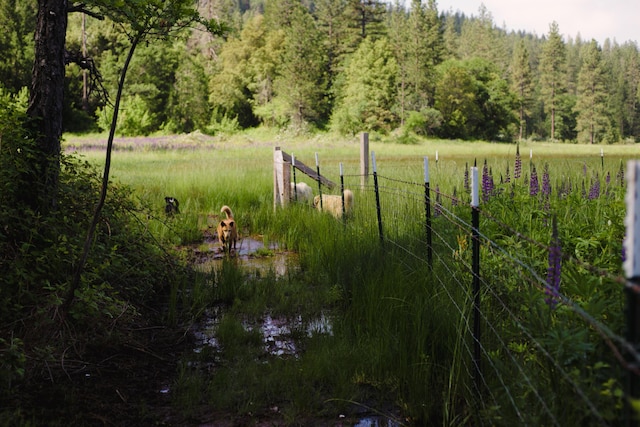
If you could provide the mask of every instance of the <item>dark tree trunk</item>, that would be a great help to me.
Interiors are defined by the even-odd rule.
[[[52,205],[55,201],[60,165],[63,100],[65,69],[65,38],[67,26],[67,0],[38,0],[38,10],[35,34],[35,58],[32,76],[31,90],[28,109],[28,114],[32,119],[39,155],[36,161],[35,169],[37,183],[34,187],[35,191],[31,200],[35,206]]]

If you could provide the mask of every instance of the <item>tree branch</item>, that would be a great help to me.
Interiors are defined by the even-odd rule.
[[[83,3],[74,4],[76,3],[69,5],[67,8],[67,13],[81,12],[86,14],[96,19],[101,20],[105,20],[104,16],[92,11],[88,9],[86,9],[86,5]]]

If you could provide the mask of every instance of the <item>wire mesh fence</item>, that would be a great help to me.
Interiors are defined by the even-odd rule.
[[[621,226],[617,223],[616,233],[604,234],[593,226],[593,217],[603,215],[605,223],[620,220],[620,212],[613,214],[605,208],[624,191],[624,183],[618,180],[618,189],[606,178],[596,180],[605,190],[594,197],[595,177],[588,185],[556,181],[553,193],[547,168],[539,173],[534,166],[523,172],[516,158],[513,178],[508,168],[497,184],[486,162],[476,183],[482,200],[478,207],[472,206],[470,174],[466,171],[461,183],[449,193],[441,191],[438,182],[429,182],[426,161],[425,182],[379,174],[374,163],[373,178],[341,173],[340,186],[355,192],[353,212],[346,217],[345,226],[376,236],[394,261],[404,266],[411,280],[416,280],[411,271],[429,271],[418,279],[423,286],[437,289],[436,295],[457,320],[457,352],[461,361],[457,375],[466,377],[464,394],[473,402],[473,410],[481,424],[506,425],[515,421],[522,425],[598,425],[635,424],[635,412],[631,409],[636,397],[628,385],[638,377],[636,344],[623,335],[630,311],[625,308],[625,279],[620,271],[623,259]],[[572,214],[587,208],[592,209],[585,224],[579,223]],[[474,242],[478,242],[478,253],[474,255]]]

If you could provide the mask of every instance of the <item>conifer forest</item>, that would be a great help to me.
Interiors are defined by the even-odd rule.
[[[540,35],[505,30],[496,25],[489,10],[481,4],[476,16],[438,9],[437,0],[386,3],[376,0],[204,0],[197,2],[200,14],[223,22],[229,30],[221,37],[192,27],[166,40],[141,45],[131,63],[117,132],[122,135],[146,135],[160,131],[168,133],[235,131],[262,125],[300,131],[329,130],[345,135],[361,132],[397,133],[399,138],[411,133],[447,139],[513,141],[525,139],[591,143],[635,142],[640,136],[640,56],[636,41],[606,40],[603,45],[594,40],[563,36],[550,10],[549,33]],[[98,131],[108,129],[120,69],[126,54],[126,37],[112,20],[70,13],[66,40],[68,55],[90,58],[92,67],[78,67],[70,58],[65,77],[64,128],[71,132]],[[4,30],[0,35],[0,84],[12,94],[30,86],[33,57],[33,37],[37,7],[36,1],[1,0],[0,21]]]

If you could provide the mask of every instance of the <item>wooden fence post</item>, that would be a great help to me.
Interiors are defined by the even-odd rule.
[[[360,163],[361,185],[361,189],[364,190],[366,185],[368,181],[369,169],[369,137],[368,133],[364,132],[361,134],[360,147]]]
[[[274,211],[278,206],[283,207],[287,205],[290,199],[290,163],[284,160],[283,153],[279,147],[274,147]]]
[[[638,426],[638,415],[633,406],[633,401],[640,398],[640,378],[637,372],[640,367],[640,362],[637,355],[640,348],[640,197],[639,193],[640,187],[640,161],[628,161],[627,180],[626,205],[627,212],[625,220],[626,230],[624,245],[625,252],[624,269],[626,277],[625,293],[627,298],[626,321],[626,338],[632,350],[627,352],[627,359],[630,369],[627,370],[626,387],[625,417],[627,426]]]

